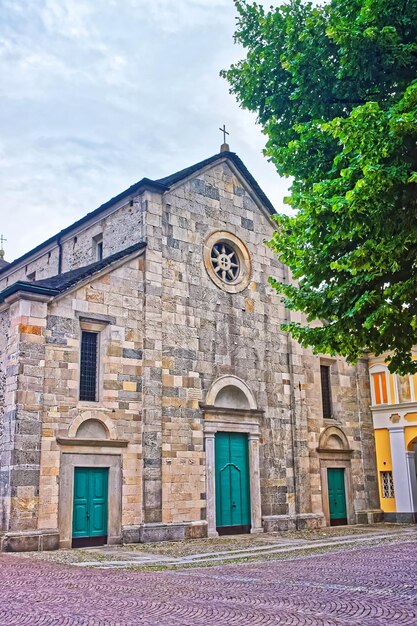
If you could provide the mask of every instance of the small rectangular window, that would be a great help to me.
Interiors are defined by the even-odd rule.
[[[332,412],[331,394],[330,377],[330,366],[324,365],[320,365],[321,383],[322,405],[323,414],[323,418],[328,419],[333,417]]]
[[[81,336],[80,372],[80,386],[79,399],[82,401],[97,401],[98,358],[98,333],[85,331],[82,331]]]
[[[394,491],[393,474],[389,471],[384,471],[386,472],[381,472],[381,484],[382,498],[395,498]]]
[[[100,261],[103,259],[104,253],[103,240],[103,236],[104,235],[100,234],[93,237],[93,243],[94,253],[96,261]]]

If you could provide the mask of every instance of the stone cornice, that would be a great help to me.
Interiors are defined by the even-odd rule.
[[[206,405],[200,402],[200,407],[203,412],[208,415],[213,416],[228,416],[235,417],[258,418],[263,417],[265,410],[249,409],[235,409],[223,407],[219,407],[211,405]]]
[[[404,402],[400,403],[390,404],[372,405],[370,408],[373,413],[384,413],[391,414],[399,410],[407,413],[410,412],[417,411],[417,401],[410,401],[408,402]]]
[[[19,290],[10,295],[11,296],[6,297],[3,303],[0,303],[0,312],[1,312],[9,308],[11,304],[19,300],[27,300],[39,302],[50,302],[54,296],[50,290],[49,293],[42,292],[41,290],[37,291],[35,290],[27,291]]]
[[[87,439],[67,437],[57,437],[56,440],[58,444],[65,446],[79,446],[102,447],[127,447],[130,441],[126,440],[99,439]]]

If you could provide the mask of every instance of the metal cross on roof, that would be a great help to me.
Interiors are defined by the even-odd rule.
[[[2,261],[4,260],[4,256],[5,254],[3,245],[5,241],[7,241],[4,237],[2,233],[0,236],[0,260]]]
[[[227,135],[231,134],[227,131],[226,130],[225,124],[223,124],[223,128],[219,128],[219,129],[223,134],[223,143],[226,144],[226,135]]]

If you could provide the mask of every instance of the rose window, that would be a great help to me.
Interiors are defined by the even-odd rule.
[[[251,260],[249,252],[246,246],[237,236],[230,232],[224,231],[215,231],[209,235],[203,245],[203,257],[204,265],[209,277],[217,287],[223,291],[235,294],[240,292],[247,288],[251,279]]]
[[[234,281],[238,278],[240,271],[240,264],[238,255],[235,249],[227,243],[223,242],[219,242],[212,247],[211,254],[211,261],[214,272],[223,282],[230,283]]]

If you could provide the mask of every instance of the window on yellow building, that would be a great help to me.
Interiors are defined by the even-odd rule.
[[[387,378],[385,372],[372,373],[372,378],[374,391],[375,403],[376,405],[388,403],[387,386]]]
[[[394,488],[393,477],[392,472],[388,471],[384,471],[386,472],[381,472],[381,489],[383,498],[394,498]]]

